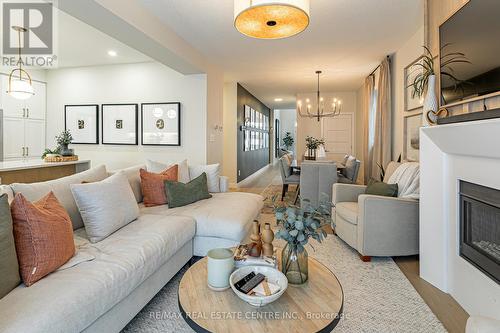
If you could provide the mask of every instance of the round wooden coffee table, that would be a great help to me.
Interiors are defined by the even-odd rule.
[[[207,261],[206,257],[197,262],[188,269],[182,278],[179,286],[178,295],[179,308],[183,317],[189,326],[196,332],[235,332],[239,333],[252,332],[303,332],[331,332],[339,321],[343,310],[343,292],[342,287],[335,275],[327,268],[316,260],[309,257],[309,277],[306,283],[299,286],[289,285],[285,293],[276,301],[263,307],[253,307],[236,296],[231,289],[217,292],[210,289],[207,284]]]

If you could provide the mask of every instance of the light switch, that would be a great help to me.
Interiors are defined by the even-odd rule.
[[[211,142],[215,142],[216,141],[215,136],[214,134],[210,134],[209,141]]]

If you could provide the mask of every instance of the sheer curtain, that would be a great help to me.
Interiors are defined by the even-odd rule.
[[[375,79],[374,75],[369,75],[365,80],[364,86],[363,113],[364,142],[363,147],[364,175],[365,184],[367,183],[371,176],[371,172],[372,168],[371,166],[373,153],[374,135],[374,114],[376,105]]]
[[[374,141],[371,162],[371,178],[380,179],[380,166],[386,167],[392,159],[392,148],[391,97],[391,84],[390,63],[388,57],[381,63],[377,88],[374,128]]]

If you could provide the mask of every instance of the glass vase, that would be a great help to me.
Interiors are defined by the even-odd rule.
[[[287,278],[290,284],[298,285],[302,284],[306,282],[308,278],[308,256],[307,252],[304,247],[302,251],[298,251],[294,249],[287,244],[282,251],[282,267],[281,269],[283,273]]]

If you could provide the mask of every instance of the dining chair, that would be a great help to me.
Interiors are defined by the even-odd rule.
[[[292,173],[292,169],[287,160],[285,157],[281,157],[279,161],[280,161],[280,172],[282,180],[283,185],[282,189],[282,193],[281,200],[283,201],[284,198],[288,189],[289,185],[295,185],[299,186],[300,182],[300,176],[301,175]],[[299,190],[297,187],[297,191]]]

